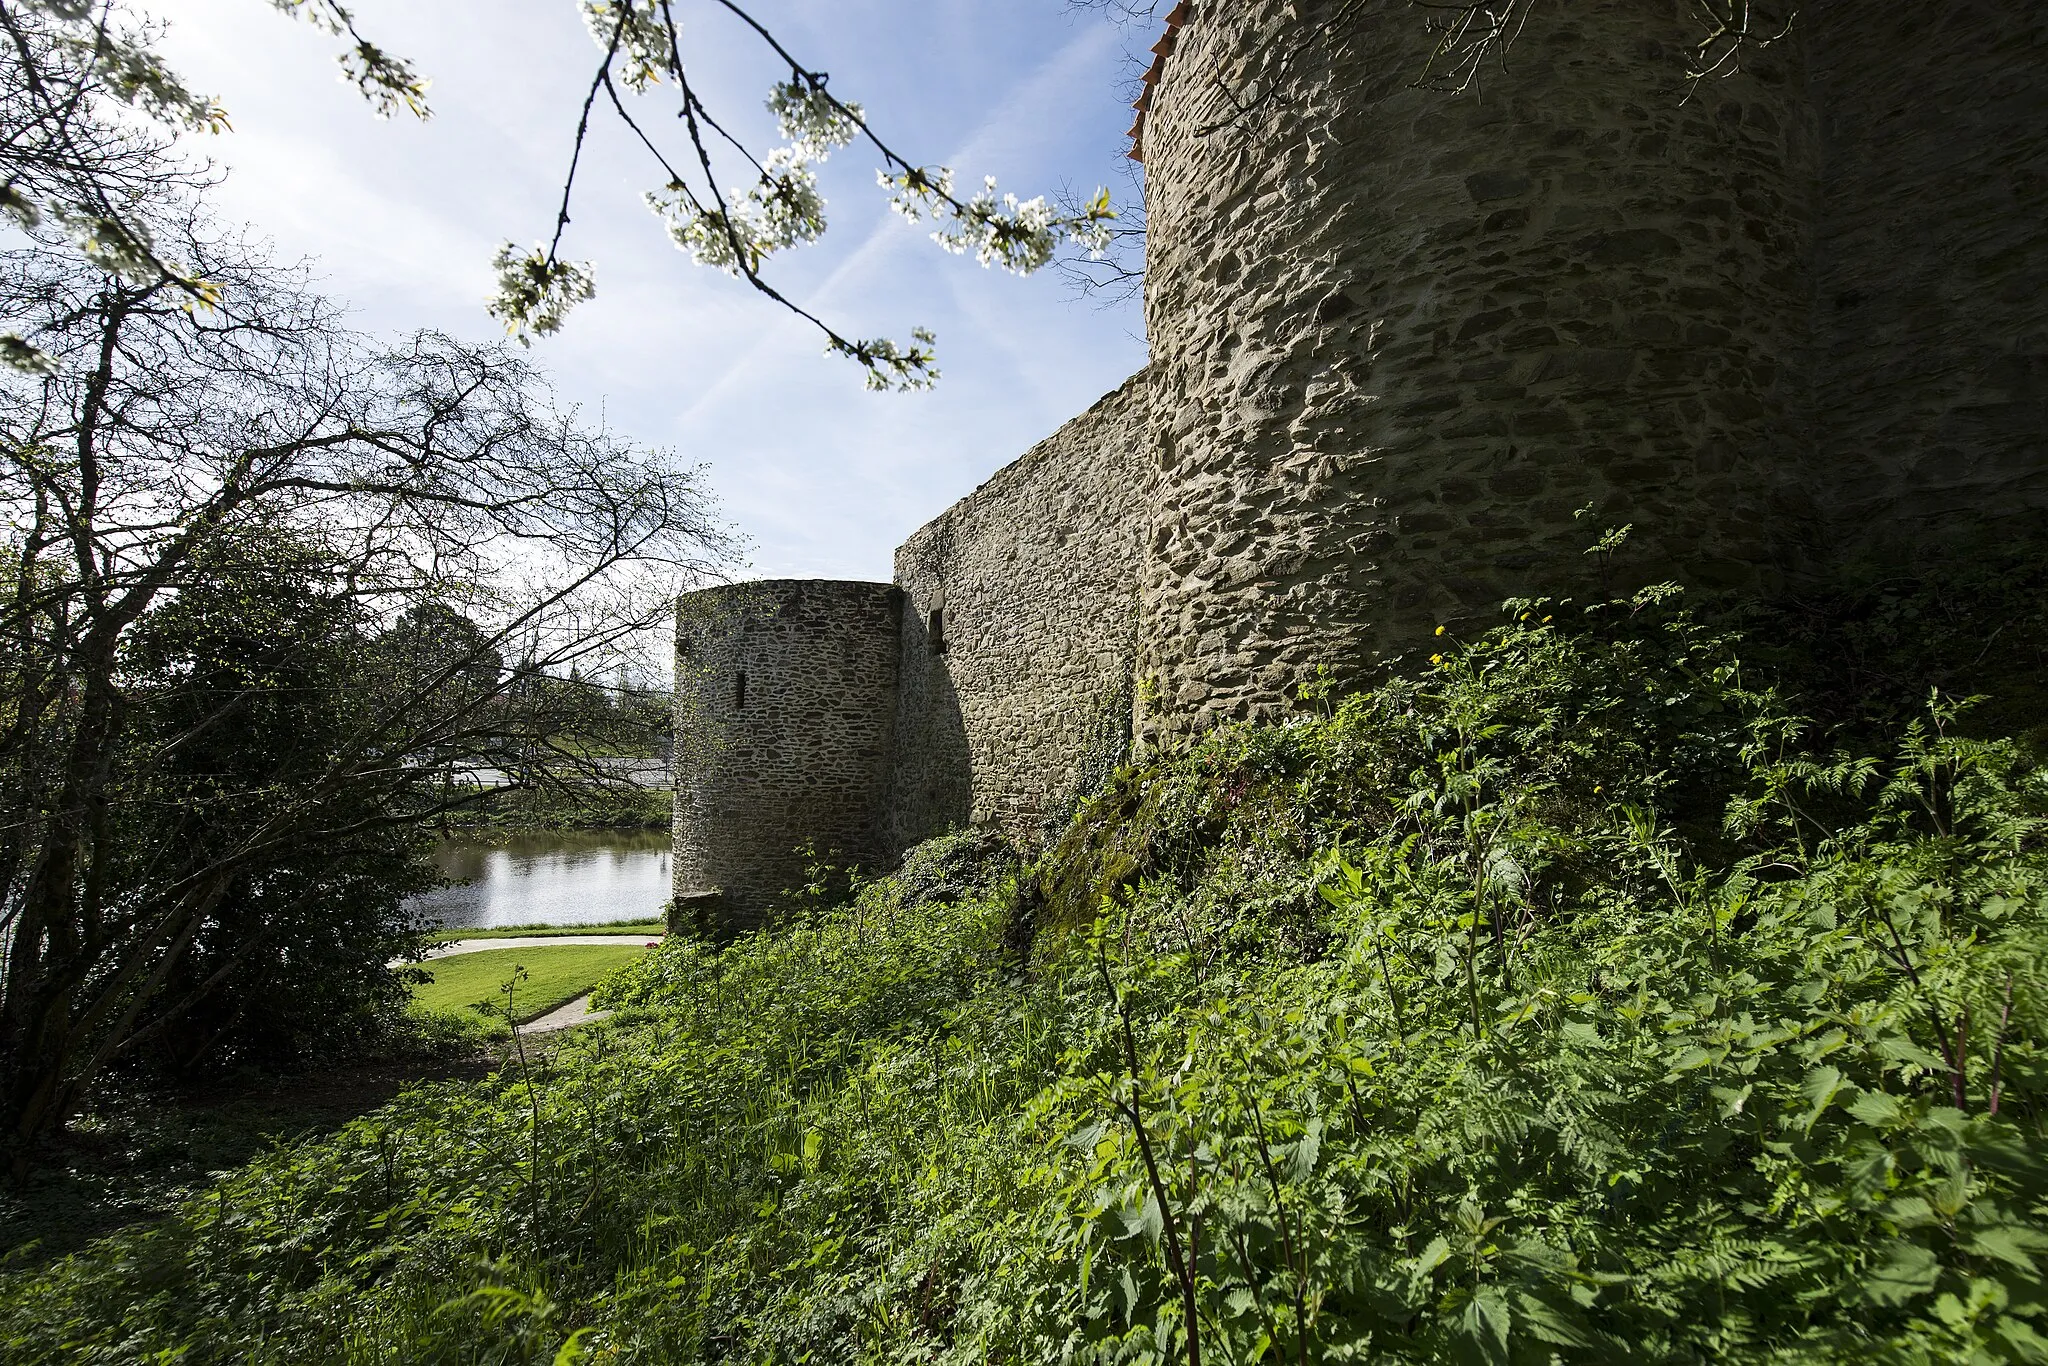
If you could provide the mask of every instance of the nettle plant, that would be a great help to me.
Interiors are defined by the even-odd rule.
[[[1970,711],[1944,695],[1887,740],[1847,754],[1741,666],[1739,644],[1645,598],[1594,608],[1523,602],[1507,625],[1466,641],[1447,629],[1433,666],[1284,723],[1234,727],[1119,774],[1029,871],[983,834],[949,835],[854,897],[723,945],[676,935],[599,988],[614,1019],[489,1082],[415,1091],[330,1139],[278,1149],[153,1229],[0,1281],[0,1336],[22,1361],[239,1360],[1237,1363],[2024,1362],[2048,1357],[2039,1261],[2047,1255],[2048,783],[2023,745],[1962,736]]]
[[[2022,746],[1956,734],[1969,703],[1939,695],[1887,750],[1837,754],[1773,691],[1748,682],[1731,645],[1651,598],[1599,607],[1588,629],[1560,630],[1565,604],[1514,603],[1515,623],[1470,642],[1441,641],[1431,670],[1343,702],[1331,718],[1210,740],[1154,777],[1172,791],[1117,821],[1179,828],[1121,837],[1108,895],[1085,943],[1103,1007],[1030,1111],[1044,1283],[985,1324],[1015,1357],[1116,1361],[2044,1360],[2039,1260],[2048,1250],[2048,1166],[2039,1159],[2048,1001],[2048,781]],[[1295,825],[1320,904],[1279,913],[1318,921],[1320,947],[1278,963],[1219,924],[1188,930],[1188,907],[1220,881],[1247,907],[1236,868],[1274,811],[1259,793],[1312,814]]]

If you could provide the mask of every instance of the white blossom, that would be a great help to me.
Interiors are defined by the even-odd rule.
[[[615,34],[624,61],[620,79],[632,90],[642,91],[659,82],[670,61],[670,33],[655,0],[579,0],[587,28],[600,49],[611,50]]]
[[[960,255],[971,251],[982,266],[998,265],[1017,274],[1031,273],[1048,263],[1063,240],[1072,242],[1098,259],[1106,249],[1111,236],[1107,221],[1115,216],[1106,191],[1100,191],[1077,215],[1061,216],[1042,196],[1021,202],[1012,194],[999,195],[994,177],[985,178],[982,190],[964,203],[954,197],[952,172],[945,168],[914,168],[893,175],[883,170],[876,174],[881,187],[892,191],[891,208],[913,223],[929,218],[939,225],[931,237],[943,248]]]
[[[953,190],[953,172],[948,168],[941,167],[934,169],[919,168],[892,175],[886,170],[877,170],[877,181],[882,188],[893,192],[889,202],[892,209],[910,222],[916,223],[927,217],[940,218],[950,211],[948,204]]]
[[[25,229],[33,229],[41,220],[41,208],[20,191],[13,183],[0,184],[0,211],[14,219],[19,226]]]
[[[782,136],[814,161],[822,161],[833,149],[847,145],[858,135],[864,111],[860,105],[836,103],[822,87],[793,80],[775,84],[767,102],[768,109],[776,116]]]
[[[849,341],[834,335],[828,342],[826,353],[848,356],[862,364],[867,370],[865,383],[868,390],[907,392],[931,389],[940,377],[935,354],[936,336],[927,327],[912,328],[913,345],[904,349],[888,337]]]
[[[498,290],[487,306],[490,314],[501,321],[522,344],[530,344],[531,335],[549,336],[559,330],[570,309],[595,295],[594,276],[590,264],[550,260],[546,251],[538,246],[523,254],[513,242],[502,244],[492,263],[498,274]]]
[[[72,206],[59,205],[55,213],[75,247],[94,265],[112,275],[134,282],[149,282],[167,273],[176,278],[180,273],[168,263],[159,260],[140,225],[88,212]]]
[[[813,152],[801,142],[771,150],[763,160],[761,175],[752,188],[729,191],[724,209],[703,205],[676,188],[647,194],[644,201],[662,219],[672,240],[698,262],[738,275],[754,272],[767,257],[780,250],[817,240],[826,230],[825,201],[817,186]]]
[[[57,367],[55,358],[13,333],[0,334],[0,365],[28,375],[42,376],[54,373]]]
[[[345,81],[355,86],[370,102],[378,118],[389,118],[404,110],[424,120],[430,114],[426,98],[429,82],[420,78],[409,62],[388,52],[355,32],[352,12],[337,0],[270,0],[274,8],[304,20],[335,36],[347,36],[349,44],[337,57]],[[219,115],[219,126],[225,127],[225,115]]]

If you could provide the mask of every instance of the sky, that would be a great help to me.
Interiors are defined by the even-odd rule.
[[[823,241],[773,259],[770,280],[847,335],[907,338],[915,325],[937,332],[942,380],[930,393],[871,394],[856,363],[824,357],[820,335],[737,282],[677,252],[639,198],[663,176],[614,121],[598,120],[581,169],[565,256],[595,263],[598,294],[532,353],[584,418],[702,465],[726,516],[750,546],[738,577],[892,578],[891,551],[911,533],[1145,363],[1139,307],[1081,298],[1051,270],[1019,278],[946,253],[886,207],[873,152],[846,148],[822,172],[831,227]],[[234,130],[193,144],[226,173],[212,200],[221,219],[251,223],[285,259],[305,258],[361,329],[391,337],[428,326],[474,342],[503,335],[484,310],[498,244],[542,242],[552,227],[584,90],[600,56],[571,0],[358,0],[359,28],[430,78],[431,120],[379,120],[337,73],[336,41],[256,0],[144,0],[141,8],[170,22],[161,50],[188,83],[225,104]],[[1020,195],[1133,190],[1125,152],[1132,50],[1154,40],[1056,0],[757,0],[755,12],[805,64],[831,72],[833,93],[863,105],[878,134],[913,161],[951,166],[967,186],[990,174]],[[688,62],[715,113],[765,148],[775,133],[761,102],[783,70],[756,40],[709,0],[681,0]]]

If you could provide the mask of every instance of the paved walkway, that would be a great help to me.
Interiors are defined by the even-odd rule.
[[[577,935],[466,939],[453,941],[434,948],[426,956],[431,959],[466,953],[498,949],[591,945],[645,946],[660,941],[660,933],[637,935]]]
[[[603,1010],[593,1011],[590,1007],[590,996],[586,994],[567,1003],[547,1014],[519,1027],[519,1034],[532,1035],[552,1033],[607,1017],[612,1012]]]

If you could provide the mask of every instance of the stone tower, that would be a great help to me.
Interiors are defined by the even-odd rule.
[[[881,862],[889,852],[885,833],[896,709],[900,591],[890,585],[785,579],[708,589],[681,597],[677,610],[674,924],[729,933],[753,926],[781,894],[806,882],[806,847],[838,864]]]
[[[1444,619],[1488,616],[1504,595],[1586,587],[1585,547],[1604,526],[1634,525],[1620,568],[1631,579],[1759,588],[1829,569],[1843,550],[1877,553],[1986,529],[1996,517],[2048,507],[2048,264],[2043,219],[2048,170],[2048,10],[2007,0],[1884,7],[1838,0],[1805,3],[1784,40],[1746,54],[1732,75],[1695,83],[1686,56],[1703,31],[1686,0],[1583,0],[1535,9],[1515,45],[1461,94],[1423,88],[1436,32],[1425,7],[1330,0],[1236,0],[1178,7],[1143,117],[1155,479],[1140,666],[1162,690],[1165,730],[1188,730],[1285,707],[1290,683],[1317,662],[1357,671],[1418,644]]]

